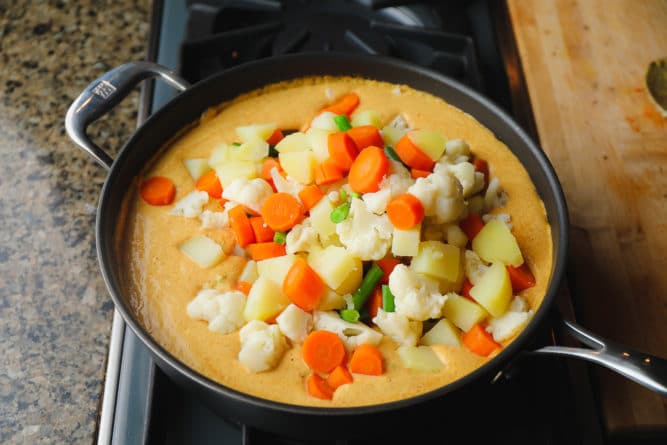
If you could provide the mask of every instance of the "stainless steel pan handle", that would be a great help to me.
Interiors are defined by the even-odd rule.
[[[636,351],[596,335],[572,322],[563,320],[561,327],[563,331],[571,335],[589,348],[582,348],[559,346],[547,346],[532,352],[532,354],[539,354],[554,355],[577,358],[593,362],[610,369],[642,385],[663,396],[667,397],[667,360],[648,354]]]
[[[109,71],[94,81],[77,97],[68,110],[65,123],[68,134],[80,148],[84,150],[106,169],[110,169],[113,162],[112,158],[90,139],[86,132],[88,126],[93,122],[108,112],[130,93],[135,85],[146,79],[158,77],[181,92],[189,87],[189,83],[167,68],[150,62],[130,62]]]

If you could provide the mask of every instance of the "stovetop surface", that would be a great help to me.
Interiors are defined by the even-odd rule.
[[[224,69],[247,61],[281,54],[308,51],[347,51],[372,55],[379,54],[400,58],[440,71],[478,90],[511,112],[510,96],[502,60],[497,47],[489,4],[484,0],[420,3],[381,0],[329,1],[285,0],[281,2],[266,0],[196,0],[155,1],[150,58],[162,64],[179,70],[189,81],[194,82]],[[459,408],[463,415],[456,419],[443,419],[441,428],[425,430],[418,425],[406,425],[404,437],[384,437],[378,431],[377,440],[304,442],[276,436],[229,422],[213,413],[194,397],[177,386],[156,367],[148,351],[129,329],[125,329],[113,420],[111,443],[180,444],[199,444],[394,443],[412,441],[428,443],[484,442],[523,444],[581,444],[581,436],[573,407],[573,392],[564,363],[550,360],[526,360],[512,378],[486,387],[482,398],[475,398]],[[144,95],[144,109],[153,111],[166,103],[173,93],[165,86],[157,84]],[[538,343],[549,343],[549,332],[544,332]],[[481,407],[489,415],[479,419]]]

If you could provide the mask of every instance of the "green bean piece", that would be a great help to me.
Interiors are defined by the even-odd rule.
[[[361,199],[362,197],[362,195],[360,193],[356,192],[352,192],[351,194],[352,198]]]
[[[242,145],[240,142],[232,142],[232,145],[236,147],[238,147]]]
[[[382,307],[385,312],[395,312],[394,297],[388,285],[382,285]]]
[[[271,145],[269,147],[269,157],[276,158],[278,158],[279,154],[279,153],[275,148],[275,146]]]
[[[383,270],[378,265],[374,263],[371,268],[364,277],[360,286],[353,295],[354,309],[360,310],[370,296],[373,290],[384,274]]]
[[[349,214],[350,208],[350,202],[345,202],[337,207],[331,211],[330,215],[330,219],[332,222],[337,224],[342,222],[346,219]]]
[[[340,311],[340,315],[343,320],[349,322],[353,323],[358,321],[360,318],[360,314],[357,310],[353,309],[345,309]]]
[[[352,128],[352,127],[346,115],[338,115],[333,118],[333,119],[335,123],[340,131],[344,132]]]
[[[402,163],[402,161],[395,151],[392,146],[386,146],[384,149],[386,155],[391,159]]]
[[[286,240],[286,232],[277,231],[274,233],[274,237],[273,239],[275,243],[281,245],[285,244]]]

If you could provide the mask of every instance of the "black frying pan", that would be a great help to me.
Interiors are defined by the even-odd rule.
[[[540,327],[544,328],[564,272],[567,247],[568,220],[565,200],[555,172],[544,154],[509,116],[482,96],[448,77],[403,61],[387,58],[337,54],[301,54],[261,60],[225,71],[191,86],[168,69],[146,62],[125,64],[107,73],[95,81],[75,100],[67,114],[66,125],[70,137],[109,171],[99,202],[96,231],[98,257],[105,281],[116,307],[130,327],[150,350],[159,366],[176,382],[197,394],[218,413],[233,420],[265,430],[295,437],[312,437],[329,438],[362,436],[364,431],[391,431],[391,425],[404,426],[412,419],[425,419],[436,410],[442,420],[455,410],[461,397],[470,397],[499,375],[510,360],[524,352]],[[131,310],[121,284],[122,254],[118,250],[115,236],[123,198],[142,169],[177,131],[196,121],[206,109],[241,94],[275,82],[313,75],[351,75],[408,85],[440,97],[475,117],[511,149],[527,169],[545,206],[553,237],[553,268],[547,294],[529,324],[513,342],[485,365],[459,380],[428,393],[395,402],[355,408],[320,408],[288,405],[254,397],[216,383],[187,367],[157,343],[143,328]],[[88,138],[85,132],[88,125],[111,109],[140,81],[152,77],[159,77],[182,92],[148,119],[128,141],[114,161]],[[539,349],[531,353],[573,356],[602,364],[667,397],[667,361],[613,344],[569,322],[562,322],[562,327],[591,349],[550,346]]]

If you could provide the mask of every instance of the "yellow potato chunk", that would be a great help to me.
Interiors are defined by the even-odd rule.
[[[516,239],[507,226],[501,221],[493,219],[484,225],[482,229],[473,240],[472,245],[473,250],[482,259],[487,262],[500,262],[517,267],[523,264],[524,260]]]
[[[246,321],[257,320],[265,321],[273,317],[278,314],[290,304],[289,298],[283,294],[282,287],[272,281],[260,276],[253,285],[248,295],[244,311],[244,318]]]
[[[273,123],[267,123],[263,124],[257,124],[238,127],[235,130],[242,142],[250,142],[254,140],[266,141],[273,133],[277,128],[277,124]]]
[[[185,241],[178,246],[179,250],[189,258],[203,268],[208,268],[213,266],[220,262],[225,256],[224,252],[221,246],[212,239],[202,235],[197,235]]]
[[[512,298],[512,288],[509,274],[504,264],[499,262],[494,262],[484,273],[476,285],[470,291],[470,295],[494,317],[499,317],[505,313],[509,305]]]
[[[309,184],[313,182],[314,178],[314,169],[316,165],[316,161],[313,152],[309,150],[298,152],[283,152],[279,153],[280,164],[288,176],[302,184]]]
[[[346,306],[345,298],[340,294],[332,290],[327,288],[327,289],[323,297],[321,298],[317,309],[320,311],[328,311],[342,309]]]
[[[416,226],[407,230],[402,230],[394,228],[392,242],[391,251],[394,256],[416,256],[419,250],[421,231],[421,223]]]
[[[257,269],[257,275],[273,282],[282,287],[284,279],[290,269],[298,257],[293,254],[288,254],[286,255],[267,259],[258,261],[256,265]]]
[[[371,125],[377,128],[381,128],[382,124],[382,119],[381,115],[378,111],[372,110],[365,110],[354,113],[352,117],[351,124],[353,127]]]
[[[196,158],[192,159],[188,159],[184,161],[186,167],[192,178],[196,181],[204,174],[211,170],[211,168],[209,165],[208,159],[204,158]]]
[[[266,141],[258,139],[252,139],[239,146],[233,146],[229,149],[230,151],[231,160],[236,161],[244,161],[259,162],[269,155],[269,145]]]
[[[336,224],[331,221],[330,215],[334,207],[330,200],[324,197],[314,207],[310,209],[310,215],[311,225],[318,235],[321,242],[325,244],[330,238],[334,238],[336,234]]]
[[[408,133],[409,139],[421,150],[434,161],[439,160],[445,150],[446,139],[440,132],[429,130],[413,130]]]
[[[456,294],[450,293],[443,306],[443,315],[457,327],[466,332],[470,330],[474,325],[484,320],[488,315],[485,309],[476,303]]]
[[[258,177],[258,168],[256,162],[244,161],[228,161],[224,163],[214,165],[214,168],[223,188],[227,187],[236,179],[252,179]]]
[[[443,318],[436,323],[420,340],[420,344],[428,346],[438,344],[442,344],[456,346],[461,346],[460,331],[448,320]]]
[[[417,255],[413,257],[410,266],[414,271],[425,274],[437,279],[451,282],[455,282],[459,278],[460,272],[460,263],[461,252],[458,247],[437,241],[424,241],[419,244],[419,249]]]
[[[310,148],[310,143],[306,133],[296,132],[286,136],[277,144],[276,143],[275,149],[280,153],[295,152],[299,152],[307,150]]]
[[[349,291],[343,287],[355,289],[358,283],[352,288],[352,281],[348,278],[351,276],[358,277],[363,273],[362,264],[360,259],[351,255],[344,247],[329,246],[328,247],[311,251],[308,256],[307,262],[316,272],[322,279],[328,287],[335,290],[339,293],[348,293]]]
[[[444,368],[444,364],[430,347],[426,346],[401,346],[396,350],[403,364],[406,368],[424,372],[436,372]]]
[[[328,143],[328,136],[333,132],[331,131],[319,128],[312,128],[312,127],[307,130],[306,134],[308,137],[310,146],[317,162],[320,163],[324,162],[325,160],[329,158]]]

